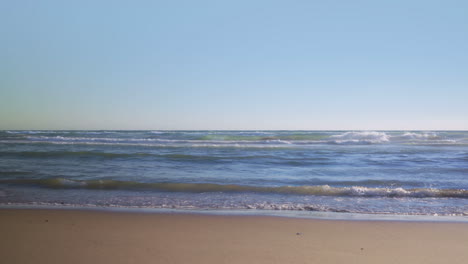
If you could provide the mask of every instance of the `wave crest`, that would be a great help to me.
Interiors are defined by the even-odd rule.
[[[331,138],[333,143],[342,144],[350,144],[348,143],[355,144],[373,144],[387,142],[391,139],[390,138],[387,134],[383,132],[367,131],[363,131],[359,132],[346,132],[342,134],[330,136],[330,140]]]
[[[398,197],[429,198],[433,197],[442,198],[468,198],[468,190],[462,189],[447,189],[421,188],[405,189],[400,187],[396,188],[362,187],[364,186],[340,187],[334,187],[327,185],[299,186],[269,186],[271,187],[259,186],[237,185],[232,184],[228,185],[209,183],[174,183],[170,182],[158,183],[150,183],[131,181],[105,180],[76,180],[61,178],[53,178],[49,179],[22,179],[0,180],[0,183],[7,184],[30,185],[39,185],[40,187],[60,189],[75,188],[91,189],[110,190],[150,190],[172,192],[190,192],[194,193],[213,192],[242,192],[265,193],[290,194],[301,195],[330,196],[372,197]]]

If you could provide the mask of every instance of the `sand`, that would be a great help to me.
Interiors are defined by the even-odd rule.
[[[373,221],[341,221],[252,216],[229,216],[174,214],[129,213],[101,211],[58,210],[24,210],[0,209],[0,263],[48,263],[187,263],[320,263],[412,263],[468,263],[468,223],[403,222]]]

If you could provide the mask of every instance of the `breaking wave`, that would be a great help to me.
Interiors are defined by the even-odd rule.
[[[384,132],[363,131],[361,132],[347,132],[339,135],[335,135],[331,136],[330,137],[332,143],[343,144],[374,144],[388,142],[391,138]]]
[[[406,132],[401,136],[402,138],[413,139],[437,139],[441,138],[435,133],[433,132],[413,133],[415,132]]]
[[[276,186],[272,187],[264,186],[257,186],[239,185],[231,184],[227,185],[208,183],[174,183],[170,182],[156,183],[148,183],[132,181],[104,180],[76,180],[61,178],[55,178],[51,179],[22,179],[0,180],[0,183],[6,184],[27,185],[36,185],[47,188],[62,189],[78,188],[87,189],[112,190],[150,190],[170,192],[183,192],[194,193],[217,192],[246,192],[259,193],[286,194],[324,196],[340,196],[363,197],[387,197],[396,198],[400,197],[427,198],[435,197],[440,198],[468,198],[468,190],[462,189],[444,189],[422,188],[405,189],[403,188],[376,188],[359,186],[345,187],[334,187],[327,185],[299,186]]]

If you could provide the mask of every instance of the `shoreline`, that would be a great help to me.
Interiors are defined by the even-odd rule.
[[[381,221],[352,221],[311,219],[265,216],[215,215],[166,213],[120,212],[84,210],[16,209],[0,209],[0,232],[4,238],[0,243],[0,252],[5,263],[203,263],[342,263],[424,263],[465,263],[468,258],[468,223]]]
[[[341,212],[281,210],[229,209],[185,209],[142,207],[85,206],[63,205],[39,205],[17,204],[0,204],[0,210],[53,210],[103,212],[128,213],[133,214],[171,214],[194,215],[221,216],[232,216],[273,217],[299,219],[340,221],[367,221],[404,222],[453,223],[468,223],[468,216],[426,215],[408,215],[386,214],[346,213]]]

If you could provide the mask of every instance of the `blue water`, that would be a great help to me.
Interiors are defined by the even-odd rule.
[[[183,210],[220,210],[284,211],[335,212],[361,214],[468,216],[468,132],[420,131],[0,131],[0,205],[56,206],[172,208]]]

